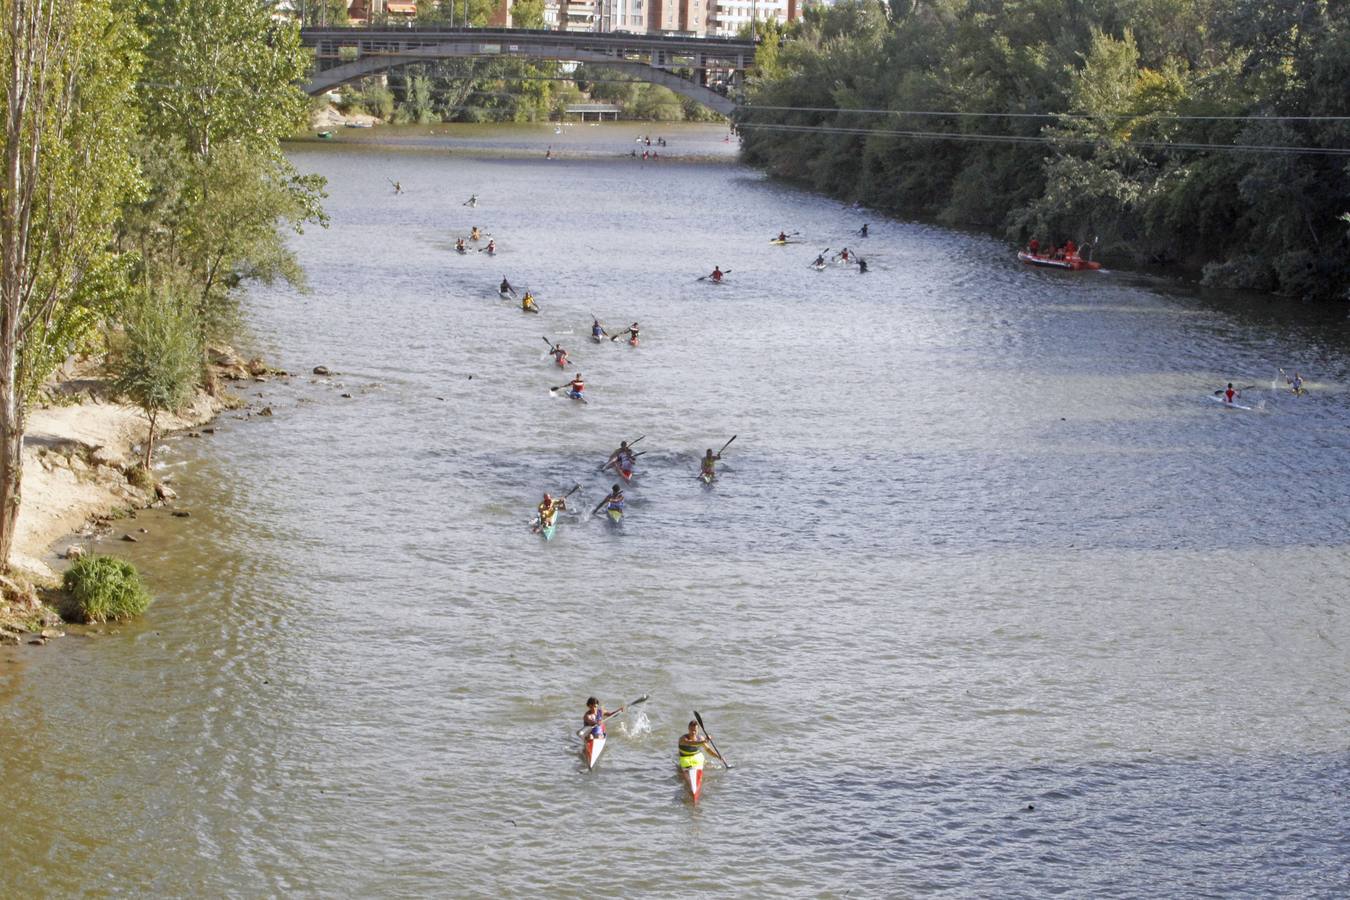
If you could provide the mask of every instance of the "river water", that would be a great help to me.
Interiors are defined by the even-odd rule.
[[[1342,896],[1350,884],[1350,549],[1350,347],[1344,313],[1193,294],[1144,275],[1026,270],[1000,241],[843,208],[738,166],[718,127],[521,128],[363,132],[291,149],[296,165],[329,178],[331,225],[293,239],[313,292],[258,287],[245,307],[259,349],[298,378],[241,387],[256,415],[225,416],[215,435],[169,442],[162,460],[192,518],[141,513],[142,542],[102,544],[142,565],[158,601],[139,622],[0,653],[0,894],[436,896],[562,895],[1039,896]],[[645,449],[623,526],[567,517],[547,544],[526,526],[539,495],[581,484],[573,506],[589,512],[609,483],[596,469],[622,438]],[[688,804],[673,771],[674,740],[697,708],[733,768],[709,772],[703,802]],[[612,707],[649,692],[650,701],[615,727],[597,771],[584,772],[573,736],[589,693]],[[585,406],[549,393],[566,379],[545,356],[544,336],[572,347],[591,402]],[[642,346],[586,341],[592,313],[613,327],[641,322]],[[807,267],[820,249],[860,248],[872,270]],[[529,317],[495,295],[501,276],[537,292],[542,313]],[[697,456],[737,434],[712,489],[696,481]],[[450,252],[473,224],[501,242],[498,257]],[[639,129],[669,138],[659,162],[628,157]],[[1251,411],[1222,409],[1208,393],[1236,380]],[[1306,397],[1271,388],[1279,366],[1309,377]],[[717,264],[731,273],[721,287],[695,280]],[[800,233],[802,244],[769,245],[779,228]]]

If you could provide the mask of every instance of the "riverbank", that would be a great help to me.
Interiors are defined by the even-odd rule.
[[[0,642],[15,642],[23,632],[35,632],[61,623],[55,611],[41,603],[37,588],[55,586],[58,577],[50,563],[68,554],[58,543],[92,524],[106,526],[129,511],[175,500],[170,484],[146,478],[140,470],[140,453],[148,430],[141,408],[118,401],[110,392],[101,359],[70,360],[58,371],[29,415],[23,454],[22,502],[11,560],[12,573],[0,581]],[[160,418],[161,435],[205,426],[224,410],[240,407],[243,402],[221,386],[229,382],[264,381],[281,373],[269,368],[261,359],[242,360],[231,349],[212,350],[208,382],[182,411]]]

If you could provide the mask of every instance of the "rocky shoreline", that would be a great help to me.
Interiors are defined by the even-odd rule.
[[[58,371],[30,412],[24,446],[22,500],[9,575],[0,576],[0,644],[29,640],[38,644],[60,634],[61,617],[42,597],[58,585],[58,576],[48,562],[57,543],[92,524],[110,530],[112,522],[130,510],[173,504],[177,497],[169,483],[146,478],[140,467],[140,447],[148,434],[145,415],[139,408],[118,401],[109,391],[101,360],[70,360]],[[227,348],[211,349],[207,384],[179,414],[160,418],[164,435],[205,427],[223,411],[241,407],[244,401],[224,388],[226,383],[263,382],[288,373],[270,368],[259,358],[244,360]],[[78,545],[62,549],[61,557],[74,558],[82,551]]]

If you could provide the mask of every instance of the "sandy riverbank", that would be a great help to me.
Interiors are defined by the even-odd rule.
[[[36,403],[29,413],[23,456],[22,500],[11,564],[13,575],[3,583],[4,595],[0,600],[0,639],[20,628],[52,623],[52,612],[41,607],[28,584],[51,584],[57,578],[50,565],[55,543],[85,527],[90,521],[173,499],[173,490],[133,477],[148,429],[145,413],[110,396],[99,361],[68,361],[44,390],[48,401]],[[239,400],[220,388],[211,393],[202,389],[180,413],[161,417],[161,434],[204,426],[222,411],[240,405]],[[213,384],[264,379],[275,373],[258,360],[243,361],[229,351],[214,351],[211,372]]]

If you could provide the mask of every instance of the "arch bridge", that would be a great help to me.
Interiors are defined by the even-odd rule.
[[[755,42],[736,39],[684,37],[672,35],[551,31],[541,30],[388,26],[351,28],[302,28],[301,40],[315,51],[315,69],[304,90],[313,97],[350,81],[414,63],[463,58],[511,58],[591,63],[626,72],[636,79],[661,85],[729,117],[739,106],[731,97],[739,95],[745,71],[754,64]]]

